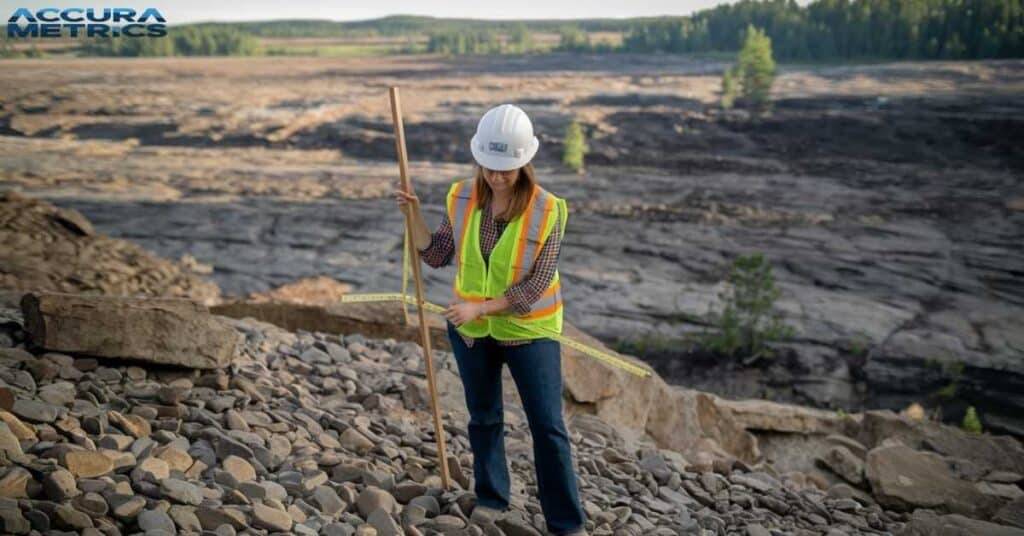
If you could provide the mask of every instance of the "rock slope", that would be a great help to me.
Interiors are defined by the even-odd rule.
[[[545,526],[535,494],[531,443],[521,406],[508,404],[506,442],[513,480],[513,508],[491,526],[468,525],[473,506],[471,459],[461,407],[445,403],[444,420],[453,488],[442,491],[436,463],[438,448],[428,413],[422,349],[415,343],[304,331],[291,332],[251,319],[225,319],[243,340],[228,368],[202,371],[141,362],[75,357],[34,347],[20,324],[18,311],[5,310],[4,330],[12,344],[0,349],[0,529],[11,534],[79,532],[83,534],[268,533],[348,535],[486,534],[543,535]],[[917,451],[898,442],[868,453],[867,481],[884,480],[889,500],[876,502],[871,496],[849,485],[828,486],[798,471],[781,474],[771,465],[718,458],[712,463],[695,462],[642,440],[628,440],[597,416],[576,413],[568,421],[590,532],[597,535],[828,534],[919,534],[931,527],[964,527],[970,534],[1024,534],[1024,530],[944,514],[948,511],[973,514],[995,512],[997,495],[1021,494],[1016,468],[974,467],[999,493],[989,493],[983,509],[946,508],[941,500],[927,505],[934,509],[905,513],[925,499],[907,497],[903,462],[875,472],[872,457],[891,461],[884,448]],[[865,429],[879,435],[898,435],[911,446],[917,438],[941,449],[948,441],[884,419]],[[439,372],[458,377],[451,353],[434,353]],[[858,479],[857,441],[839,440],[854,452],[847,477]],[[1019,511],[1010,502],[994,515],[1010,524]],[[935,466],[923,464],[920,479]],[[948,447],[972,448],[965,442]],[[952,501],[953,492],[938,491]]]
[[[165,260],[128,241],[108,237],[96,232],[92,224],[76,210],[57,207],[47,202],[30,198],[13,191],[0,192],[0,289],[42,290],[100,295],[141,295],[191,298],[206,304],[212,304],[220,298],[220,289],[196,271],[204,269],[187,256],[180,262]]]

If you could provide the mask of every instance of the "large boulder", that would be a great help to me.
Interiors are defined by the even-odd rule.
[[[51,351],[111,358],[130,359],[162,364],[204,369],[222,368],[229,364],[235,355],[241,335],[224,320],[210,314],[206,307],[186,299],[95,296],[51,293],[25,294],[22,300],[22,310],[26,329],[34,346]]]
[[[895,442],[871,450],[866,458],[865,472],[876,500],[884,506],[901,511],[911,511],[917,508],[929,508],[976,517],[991,515],[1000,505],[1001,501],[992,495],[984,494],[971,482],[957,478],[953,468],[948,460],[940,455],[930,452],[917,451],[905,445]]]
[[[398,340],[421,342],[417,316],[414,307],[409,307],[405,313],[399,301],[338,303],[328,306],[297,303],[261,298],[257,300],[229,301],[211,306],[210,311],[214,314],[238,319],[251,318],[266,322],[291,331],[299,330],[333,333],[360,333],[367,337],[382,338],[392,337]],[[445,319],[436,315],[427,315],[432,350],[450,350],[446,328]]]
[[[827,468],[847,482],[856,486],[862,485],[864,478],[864,461],[844,446],[834,446],[828,450],[825,456],[820,457],[816,461]]]
[[[1002,507],[994,516],[994,521],[1005,524],[1017,526],[1024,529],[1024,497],[1019,497]]]
[[[898,534],[900,536],[1024,536],[1024,529],[968,518],[958,514],[940,515],[927,510],[919,510],[914,512],[910,520]]]
[[[859,439],[868,448],[879,445],[885,439],[894,439],[914,449],[925,449],[947,456],[971,461],[983,471],[1010,471],[1024,475],[1024,448],[1019,441],[1012,437],[970,433],[957,428],[930,421],[918,421],[886,411],[868,411],[863,416]]]
[[[699,453],[711,453],[720,457],[734,457],[749,463],[759,461],[762,457],[755,437],[736,422],[728,409],[722,404],[723,400],[711,394],[667,385],[659,376],[647,380],[652,384],[648,389],[651,402],[646,421],[646,432],[657,441],[660,446],[680,452],[688,456],[695,456]]]
[[[822,435],[835,434],[851,435],[857,432],[859,415],[841,415],[834,411],[829,411],[789,404],[783,404],[765,400],[752,399],[748,400],[723,400],[719,403],[728,409],[737,423],[745,429],[753,431]]]
[[[714,395],[670,385],[656,373],[640,378],[621,369],[602,364],[567,345],[563,345],[563,378],[569,406],[575,411],[593,413],[616,428],[627,438],[651,437],[661,447],[691,456],[699,452],[709,453],[722,458],[736,458],[752,464],[762,458],[755,437],[734,419],[726,401]],[[644,368],[649,368],[634,357],[615,352],[593,337],[566,322],[563,327],[563,335]]]

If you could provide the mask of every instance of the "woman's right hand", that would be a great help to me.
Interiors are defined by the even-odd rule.
[[[419,209],[419,201],[418,197],[415,193],[409,192],[407,193],[400,189],[395,189],[393,192],[399,207],[402,212],[407,215],[411,214],[409,211],[411,207],[413,210],[412,215]]]

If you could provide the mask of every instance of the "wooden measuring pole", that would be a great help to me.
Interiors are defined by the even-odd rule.
[[[430,342],[429,329],[425,315],[423,291],[418,250],[415,246],[411,213],[406,213],[406,234],[410,237],[409,246],[412,263],[416,294],[418,318],[426,368],[437,445],[440,470],[443,490],[449,489],[449,474],[447,460],[445,435],[441,420]],[[399,164],[402,191],[408,193],[412,191],[408,175],[407,157],[398,86],[390,86],[389,93]]]

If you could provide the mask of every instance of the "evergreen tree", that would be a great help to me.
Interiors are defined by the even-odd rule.
[[[583,173],[584,159],[587,149],[582,128],[578,121],[574,120],[567,127],[565,132],[563,156],[562,160],[565,165],[578,173]]]
[[[760,29],[749,24],[746,33],[746,39],[743,47],[739,53],[736,68],[741,96],[748,103],[757,110],[766,110],[770,105],[770,93],[776,69],[772,53],[771,39]]]
[[[702,335],[702,343],[705,348],[722,355],[732,357],[743,357],[750,363],[763,356],[771,356],[772,352],[767,343],[787,339],[793,335],[793,328],[786,325],[779,314],[773,311],[773,304],[780,294],[776,286],[770,262],[760,253],[742,255],[735,259],[728,278],[730,286],[719,295],[724,307],[718,315],[716,330]]]
[[[966,431],[973,433],[982,433],[982,427],[980,419],[974,407],[968,407],[962,423],[962,428]]]

